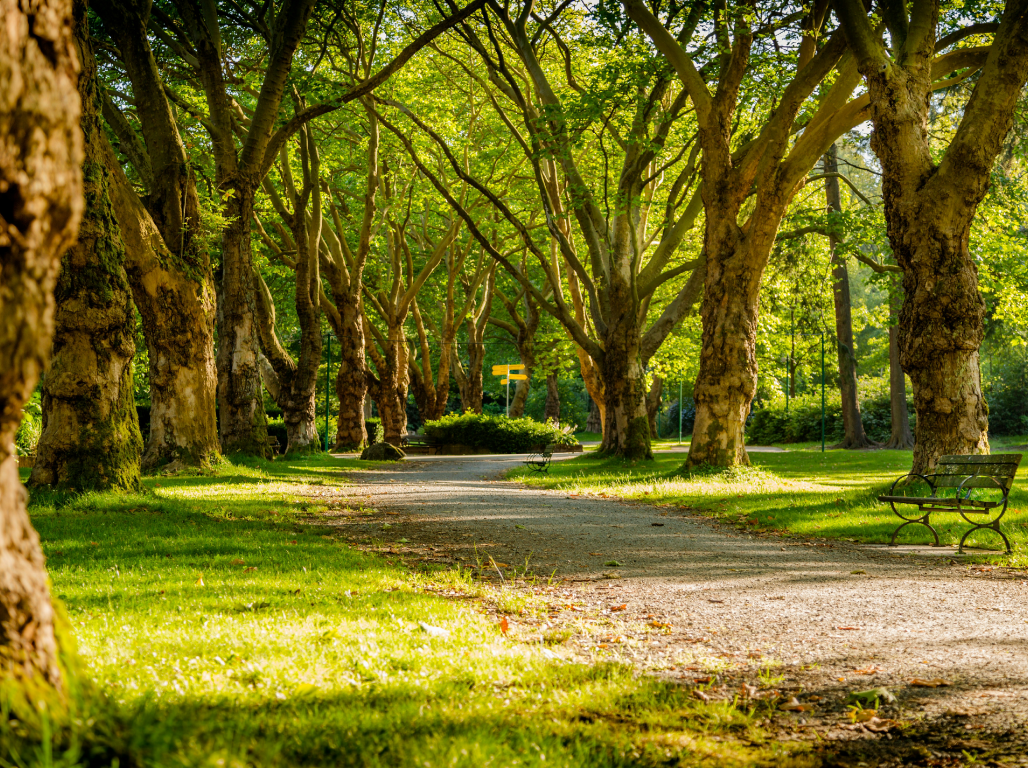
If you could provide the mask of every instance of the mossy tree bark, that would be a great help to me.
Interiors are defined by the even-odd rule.
[[[657,416],[660,408],[663,385],[663,381],[660,376],[653,375],[651,385],[647,394],[646,403],[649,427],[652,439],[659,439],[659,433],[657,421]]]
[[[939,0],[917,0],[907,10],[901,6],[886,18],[891,49],[887,47],[859,0],[843,0],[836,8],[868,88],[873,128],[871,145],[882,165],[886,224],[895,259],[903,271],[904,302],[900,317],[899,343],[902,367],[912,380],[917,415],[913,465],[915,473],[931,470],[941,455],[989,452],[987,408],[981,389],[979,349],[984,333],[984,304],[978,292],[976,265],[968,249],[970,224],[987,190],[991,170],[1012,124],[1013,114],[1028,76],[1028,1],[1008,1],[991,45],[986,49],[959,48],[947,55],[937,55],[970,32],[957,32],[937,40],[940,9]],[[928,127],[929,97],[935,81],[943,75],[951,85],[982,69],[957,129],[940,161],[930,142]]]
[[[77,242],[65,253],[55,291],[56,307],[52,368],[43,383],[43,427],[29,484],[83,491],[97,489],[133,490],[139,485],[142,444],[135,405],[132,360],[134,353],[134,315],[131,294],[124,268],[125,249],[110,199],[110,180],[100,118],[101,92],[92,51],[86,31],[83,8],[76,28],[78,49],[82,66],[78,87],[82,102],[81,124],[84,136],[83,184],[86,204]]]
[[[495,291],[495,264],[484,268],[480,261],[479,270],[476,274],[476,282],[483,282],[480,276],[484,276],[481,300],[476,303],[478,285],[465,286],[467,300],[463,315],[467,338],[468,364],[465,368],[459,355],[455,353],[452,357],[463,412],[482,413],[484,391],[483,368],[486,349],[484,341],[487,325],[491,315]]]
[[[854,349],[850,287],[846,261],[835,253],[840,241],[831,229],[829,239],[832,257],[833,298],[835,317],[838,361],[844,434],[842,442],[831,447],[841,449],[862,449],[872,447],[876,444],[865,435],[859,406],[857,382],[857,363]],[[829,213],[842,213],[842,207],[838,171],[837,148],[834,143],[825,155],[823,165],[825,174],[826,202]]]
[[[144,186],[143,200],[135,192],[112,153],[108,162],[113,178],[111,198],[126,245],[125,269],[142,322],[149,355],[150,427],[141,466],[151,470],[169,463],[188,466],[205,466],[218,459],[219,451],[216,414],[216,371],[214,349],[215,292],[209,256],[203,242],[195,175],[190,172],[188,157],[149,42],[150,4],[134,0],[96,0],[94,5],[114,41],[130,81],[143,140],[109,97],[104,96],[103,115]]]
[[[54,290],[62,254],[75,240],[83,208],[81,163],[83,159],[79,96],[76,87],[79,68],[72,28],[71,0],[0,0],[0,152],[0,265],[0,694],[13,703],[38,707],[38,701],[57,700],[67,687],[63,641],[55,629],[55,618],[41,546],[26,511],[26,495],[18,476],[15,442],[24,404],[33,392],[50,356],[54,324]],[[85,14],[84,4],[77,8],[80,20]]]
[[[544,420],[552,423],[559,424],[561,409],[557,375],[551,372],[546,375],[546,398],[544,406]]]

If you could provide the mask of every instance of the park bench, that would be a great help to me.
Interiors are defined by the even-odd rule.
[[[273,455],[278,455],[281,451],[281,447],[277,436],[269,436],[267,440],[267,444],[270,450]]]
[[[435,439],[424,435],[419,435],[410,433],[401,437],[401,448],[414,447],[433,447],[438,444]]]
[[[529,469],[536,472],[547,472],[551,461],[554,445],[546,445],[541,452],[530,455],[528,459],[524,462]]]
[[[939,535],[929,522],[932,513],[957,513],[973,526],[961,539],[958,549],[962,554],[964,542],[976,530],[989,529],[999,534],[1005,543],[1008,555],[1013,551],[1010,542],[998,525],[1007,508],[1009,492],[1021,458],[1022,454],[996,454],[989,455],[942,456],[939,460],[934,472],[926,474],[911,473],[898,478],[893,484],[888,494],[877,497],[879,501],[888,502],[898,517],[905,521],[893,533],[890,545],[895,546],[897,534],[906,526],[915,523],[923,524],[931,530],[935,539],[935,546],[939,546]],[[902,512],[906,506],[917,506],[917,512]]]

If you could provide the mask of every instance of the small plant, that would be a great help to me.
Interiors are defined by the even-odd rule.
[[[758,672],[758,677],[763,687],[770,688],[777,686],[784,681],[784,674],[776,674],[774,670],[779,666],[777,662],[768,662],[762,665]]]

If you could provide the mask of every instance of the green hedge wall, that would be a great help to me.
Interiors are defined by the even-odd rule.
[[[573,424],[563,429],[527,418],[512,419],[502,416],[467,413],[462,415],[452,414],[435,421],[426,422],[423,429],[424,435],[442,444],[457,445],[486,449],[496,453],[526,453],[537,447],[548,444],[571,446],[577,444],[573,434]]]

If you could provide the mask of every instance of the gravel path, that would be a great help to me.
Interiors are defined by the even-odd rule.
[[[1005,764],[1028,764],[1025,730],[1028,710],[1028,579],[1023,573],[959,564],[949,558],[898,555],[892,550],[816,540],[804,542],[742,532],[684,512],[617,500],[532,489],[495,478],[520,460],[515,456],[415,457],[396,466],[353,474],[351,507],[360,502],[378,512],[372,516],[343,516],[334,522],[353,538],[373,536],[391,550],[425,559],[474,565],[479,558],[529,570],[560,585],[544,592],[552,607],[547,617],[521,622],[520,637],[539,640],[571,621],[576,632],[561,652],[591,659],[616,658],[688,684],[703,684],[706,696],[765,695],[772,689],[810,709],[780,715],[780,726],[797,738],[848,739],[873,735],[876,727],[850,723],[844,701],[847,693],[884,686],[899,698],[897,705],[881,709],[884,733],[895,718],[927,718],[945,724],[949,749],[982,748],[988,733],[1018,748]],[[949,683],[935,688],[910,685],[916,679]]]

